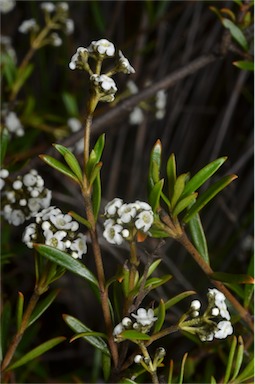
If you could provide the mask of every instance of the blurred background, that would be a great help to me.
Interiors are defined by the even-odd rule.
[[[162,172],[164,177],[166,162],[171,153],[175,153],[178,174],[189,172],[193,175],[206,164],[220,156],[228,156],[227,160],[210,183],[227,174],[235,174],[239,176],[202,211],[201,218],[207,239],[212,268],[216,271],[245,274],[253,251],[253,116],[253,73],[236,68],[232,63],[241,59],[238,53],[229,51],[223,57],[219,55],[214,61],[165,89],[165,105],[161,114],[157,114],[157,94],[139,103],[140,117],[135,124],[132,119],[133,107],[121,111],[116,119],[107,119],[107,113],[121,104],[133,85],[138,93],[183,67],[202,55],[217,54],[225,30],[209,6],[226,7],[237,13],[237,4],[231,1],[69,1],[70,17],[74,22],[74,34],[63,37],[63,44],[59,47],[46,46],[38,51],[32,60],[33,72],[20,93],[17,101],[26,133],[22,138],[14,138],[7,154],[6,164],[18,174],[34,166],[44,178],[46,187],[53,190],[53,204],[65,211],[73,210],[83,215],[82,199],[75,185],[37,159],[38,155],[52,150],[51,143],[60,142],[73,148],[82,134],[70,132],[67,122],[71,116],[83,121],[88,93],[88,77],[82,71],[71,71],[68,66],[71,57],[79,46],[87,47],[93,39],[108,38],[129,60],[136,72],[131,75],[118,74],[115,79],[118,86],[116,103],[101,103],[96,111],[92,133],[92,145],[102,132],[106,132],[106,144],[103,156],[102,183],[102,213],[107,202],[117,196],[130,203],[138,199],[147,202],[147,179],[150,152],[157,139],[161,140],[163,149]],[[62,319],[62,313],[68,313],[78,318],[94,330],[103,330],[100,309],[87,285],[78,277],[67,272],[56,284],[61,290],[57,299],[23,341],[24,349],[31,340],[36,345],[46,339],[60,335],[72,336]],[[71,345],[67,342],[41,358],[41,364],[36,362],[19,375],[26,382],[93,382],[98,376],[97,357],[92,347],[80,339]],[[206,299],[207,289],[211,284],[185,250],[171,240],[166,240],[160,247],[157,254],[163,260],[157,274],[173,274],[172,280],[149,298],[146,304],[165,300],[186,290],[195,290],[202,301]],[[12,227],[3,221],[3,243],[10,256],[3,268],[3,298],[15,303],[18,291],[22,291],[28,298],[33,287],[34,277],[32,252],[21,243],[21,227]],[[187,350],[194,362],[189,375],[198,383],[207,370],[209,378],[217,363],[217,357],[211,354],[213,346],[202,347],[178,334],[165,339],[168,357],[178,361]],[[34,18],[43,21],[38,1],[18,1],[13,11],[2,16],[1,35],[10,36],[18,64],[29,48],[29,37],[18,32],[18,28],[23,20]],[[102,237],[102,224],[100,218],[99,231],[107,277],[112,276],[128,257],[128,250],[124,247],[109,246]],[[189,305],[188,298],[169,312],[168,322],[172,324]],[[152,252],[159,242],[154,238],[140,246],[141,260],[146,263],[145,251]],[[95,270],[89,251],[84,261],[88,267]],[[2,93],[4,101],[6,89],[3,83]],[[82,153],[78,151],[77,156],[82,160]]]

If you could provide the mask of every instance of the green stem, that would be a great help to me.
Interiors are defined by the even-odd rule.
[[[147,361],[147,364],[146,364],[148,368],[147,369],[149,372],[152,378],[152,383],[155,384],[159,384],[159,381],[157,375],[157,371],[156,373],[157,368],[153,366],[153,364],[151,360],[151,358],[148,352],[147,348],[143,342],[141,342],[140,341],[139,346],[142,352],[144,357]]]

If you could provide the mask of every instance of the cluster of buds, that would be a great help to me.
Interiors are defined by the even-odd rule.
[[[78,69],[87,71],[90,76],[91,87],[97,96],[98,100],[106,102],[113,102],[117,88],[115,83],[111,76],[118,72],[129,74],[136,72],[127,59],[120,50],[116,53],[115,45],[106,39],[101,39],[97,41],[92,41],[90,45],[87,48],[83,47],[79,47],[74,55],[73,55],[69,64],[69,68],[72,70]],[[104,59],[115,59],[115,65],[111,70],[104,74],[101,73],[102,63]],[[91,67],[90,58],[95,61],[94,69]]]
[[[69,36],[74,30],[74,23],[72,19],[68,18],[69,6],[67,2],[55,2],[57,3],[49,2],[44,2],[40,4],[41,9],[44,14],[45,24],[50,29],[51,33],[45,38],[40,42],[40,46],[48,44],[55,46],[59,46],[62,44],[62,40],[56,32],[52,32],[52,30],[61,30]],[[31,33],[32,41],[38,36],[37,34],[40,29],[39,25],[35,19],[31,19],[27,20],[24,20],[19,27],[19,32],[24,34]]]
[[[43,243],[68,253],[75,259],[80,258],[87,252],[86,236],[84,234],[77,232],[79,228],[79,224],[68,214],[63,214],[61,210],[53,206],[50,206],[37,214],[35,218],[35,223],[32,223],[26,227],[23,236],[23,241],[29,248],[33,248],[33,243]]]
[[[135,321],[132,319],[128,317],[124,317],[120,323],[116,325],[113,331],[114,341],[119,342],[123,341],[121,334],[123,331],[132,329],[138,331],[142,333],[148,333],[154,324],[154,323],[157,319],[158,318],[154,316],[154,312],[151,308],[147,310],[143,308],[139,308],[137,311],[137,314],[132,313],[131,315],[135,320]]]
[[[106,205],[104,215],[106,219],[104,223],[104,230],[103,235],[108,242],[112,244],[120,245],[124,240],[130,241],[134,239],[138,231],[142,232],[144,234],[149,234],[149,230],[153,224],[154,218],[153,212],[151,207],[148,203],[139,201],[135,201],[134,203],[123,203],[123,200],[119,198],[115,198]]]
[[[190,333],[198,335],[201,341],[212,341],[214,338],[219,339],[223,339],[225,338],[233,333],[233,329],[232,325],[230,321],[230,315],[228,311],[227,306],[225,302],[226,299],[223,293],[214,288],[208,290],[208,305],[203,315],[200,315],[199,311],[201,307],[201,304],[199,300],[192,301],[189,311],[182,317],[179,323],[179,328]]]
[[[7,129],[7,132],[11,135],[15,136],[20,137],[24,135],[24,129],[22,124],[15,111],[9,111],[5,108],[2,109],[1,114],[2,123],[5,132]]]
[[[146,352],[146,355],[145,356],[140,354],[137,354],[134,358],[134,362],[137,364],[141,364],[145,370],[146,370],[151,373],[156,371],[157,369],[161,364],[166,354],[166,352],[164,348],[162,347],[158,347],[155,352],[153,360],[151,358]]]
[[[11,224],[17,226],[34,216],[41,210],[49,207],[52,195],[51,191],[44,187],[44,181],[37,171],[33,169],[23,176],[19,176],[14,180],[9,179],[7,170],[2,169],[1,173],[2,185],[2,213],[5,219]]]

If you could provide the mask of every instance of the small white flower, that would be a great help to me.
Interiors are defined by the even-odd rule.
[[[91,81],[101,94],[101,96],[100,100],[103,101],[110,102],[114,100],[114,96],[117,91],[117,88],[115,83],[113,79],[106,75],[102,75],[92,74],[90,78]]]
[[[61,214],[63,213],[56,215],[52,214],[50,217],[50,220],[54,225],[57,229],[63,229],[70,230],[72,226],[72,217],[68,214]]]
[[[87,49],[83,47],[78,47],[76,53],[73,55],[69,64],[69,68],[72,70],[78,69],[83,67],[84,62],[83,61],[83,55],[87,56],[86,55],[86,53],[88,53]]]
[[[142,123],[144,119],[144,115],[142,109],[139,107],[135,107],[131,113],[130,112],[129,119],[129,123],[132,125],[137,125]]]
[[[52,45],[57,47],[62,45],[62,40],[58,34],[54,32],[50,35],[51,43]]]
[[[157,320],[157,317],[154,316],[154,312],[151,308],[147,310],[143,308],[139,308],[137,311],[137,315],[133,314],[131,314],[136,320],[138,324],[141,324],[142,326],[151,325]]]
[[[12,187],[14,188],[12,189],[19,190],[21,189],[23,185],[21,181],[19,180],[15,180],[13,183]]]
[[[132,320],[128,317],[124,317],[122,320],[121,324],[122,322],[122,324],[125,328],[130,326],[132,324]]]
[[[143,359],[142,355],[136,355],[134,358],[134,362],[138,364],[141,363],[141,362]]]
[[[19,26],[18,31],[25,34],[31,31],[39,29],[35,19],[30,19],[28,20],[23,21],[21,25]]]
[[[51,225],[49,221],[44,221],[41,226],[41,228],[45,231],[49,230],[51,227]]]
[[[26,247],[32,248],[33,241],[36,239],[36,225],[37,224],[33,223],[29,225],[25,228],[22,238],[22,241],[28,246]]]
[[[193,300],[191,303],[190,308],[191,306],[191,309],[195,310],[199,310],[201,308],[201,304],[199,300]]]
[[[118,245],[122,244],[123,240],[121,233],[123,229],[124,228],[120,225],[117,224],[113,225],[107,225],[103,233],[103,235],[108,242],[112,244],[116,244]]]
[[[92,41],[88,48],[89,53],[99,54],[108,57],[113,57],[115,53],[115,48],[113,44],[106,39],[101,39],[97,41]]]
[[[210,312],[212,312],[212,316],[216,316],[215,317],[219,315],[220,311],[219,312],[219,308],[216,307],[211,309],[213,310]]]
[[[7,130],[11,133],[19,135],[17,136],[21,136],[24,134],[24,130],[22,125],[15,112],[9,112],[5,117],[5,123]],[[19,133],[23,132],[22,133],[22,134]]]
[[[65,31],[67,35],[69,35],[73,33],[74,31],[74,21],[71,19],[67,18],[65,22]]]
[[[1,169],[0,172],[0,177],[3,178],[7,178],[9,175],[9,171],[6,169]]]
[[[129,223],[136,215],[137,211],[135,205],[131,203],[129,204],[124,203],[118,210],[118,214],[120,218],[120,220],[124,223]]]
[[[23,176],[23,181],[24,185],[28,187],[29,186],[34,186],[36,182],[36,176],[32,174],[31,173],[30,171],[29,173]]]
[[[42,10],[47,12],[50,13],[54,11],[55,9],[55,5],[53,3],[49,2],[44,2],[40,4],[40,6]]]
[[[0,12],[5,14],[11,11],[12,11],[12,10],[15,6],[16,5],[16,1],[14,0],[1,0],[0,3]]]
[[[80,233],[76,239],[74,240],[70,246],[70,249],[74,251],[76,251],[77,257],[74,258],[82,258],[82,255],[87,253],[87,246],[86,242],[87,238],[86,236]]]
[[[135,225],[137,229],[141,229],[143,232],[147,232],[150,228],[153,223],[153,212],[151,211],[143,211],[137,216],[137,220],[135,221]]]
[[[120,323],[116,325],[113,330],[113,336],[117,336],[123,332],[124,331],[124,327],[123,327],[122,323]]]
[[[202,334],[200,335],[199,333],[199,336],[200,340],[204,342],[208,341],[212,341],[214,337],[214,334],[212,333],[208,333],[206,334]]]
[[[36,198],[32,198],[28,199],[28,206],[30,210],[33,214],[37,213],[41,208],[40,201],[40,199],[39,199],[35,197]]]
[[[217,331],[215,331],[214,336],[215,338],[222,339],[226,338],[227,336],[232,334],[233,333],[233,329],[232,325],[230,321],[222,321],[217,324]]]
[[[70,129],[72,132],[76,132],[80,130],[82,128],[82,124],[81,124],[80,120],[74,117],[72,117],[67,120],[67,124]]]
[[[165,90],[159,90],[156,94],[156,108],[161,110],[164,109],[165,109],[166,105],[166,94]]]
[[[127,87],[131,94],[137,94],[139,90],[135,83],[133,82],[135,81],[129,80],[127,83]]]
[[[56,5],[57,7],[63,11],[67,11],[69,10],[69,6],[68,3],[64,2],[58,2]]]
[[[123,229],[122,234],[123,238],[128,238],[130,234],[129,230],[127,229]]]
[[[224,319],[230,320],[230,315],[227,309],[227,307],[225,301],[226,298],[224,294],[216,289],[215,288],[207,290],[209,291],[208,295],[214,298],[215,306],[219,308],[220,313],[221,317],[226,318]]]
[[[22,224],[25,220],[25,216],[23,212],[20,210],[16,210],[16,209],[12,211],[10,216],[8,220],[10,224],[15,225],[13,226],[18,226]]]
[[[199,315],[199,311],[196,311],[196,310],[192,312],[192,317],[198,317]]]
[[[64,231],[56,231],[58,232],[54,233],[52,237],[48,236],[47,237],[45,244],[56,248],[60,250],[65,250],[65,242],[61,240],[68,234]]]
[[[21,199],[19,202],[20,206],[26,206],[27,204],[27,200],[25,199]]]
[[[119,51],[119,65],[121,69],[121,71],[127,74],[135,73],[135,72],[134,68],[130,65],[129,60],[124,56],[120,50]]]
[[[116,214],[119,207],[120,208],[122,206],[123,202],[123,200],[119,198],[114,198],[113,200],[108,203],[107,204],[105,207],[105,215],[109,214],[110,215],[112,216]]]
[[[151,206],[147,203],[142,201],[136,200],[135,203],[136,204],[138,205],[138,209],[145,210],[147,210],[152,211],[152,210]]]
[[[15,192],[13,191],[7,191],[6,194],[6,196],[9,202],[11,203],[15,203],[16,199],[15,196]]]

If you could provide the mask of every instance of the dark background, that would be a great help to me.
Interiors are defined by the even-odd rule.
[[[163,154],[162,176],[164,175],[166,162],[171,152],[176,155],[178,175],[189,171],[192,175],[209,162],[221,156],[228,156],[227,160],[210,183],[227,174],[235,173],[239,177],[203,210],[201,217],[207,238],[212,268],[217,271],[236,273],[246,273],[252,250],[253,220],[253,75],[237,68],[231,63],[242,58],[229,50],[224,57],[220,56],[212,63],[186,77],[167,90],[167,105],[164,119],[156,120],[152,109],[146,112],[144,123],[134,126],[128,123],[129,110],[122,112],[117,121],[112,121],[92,134],[92,144],[101,132],[106,132],[106,144],[103,156],[102,182],[103,188],[102,213],[104,204],[115,197],[121,197],[126,201],[147,200],[147,178],[150,152],[157,139],[162,140]],[[135,81],[139,89],[163,79],[172,72],[184,67],[199,56],[217,52],[225,31],[216,16],[210,10],[208,6],[227,7],[237,12],[237,5],[232,1],[69,1],[70,15],[75,24],[74,34],[64,38],[63,46],[56,48],[47,46],[39,51],[32,60],[34,64],[34,72],[18,97],[23,101],[31,93],[36,101],[34,110],[51,128],[50,134],[27,120],[28,145],[15,139],[7,160],[16,172],[24,172],[27,167],[35,166],[44,177],[46,186],[53,190],[53,203],[66,211],[71,209],[83,214],[82,200],[76,187],[38,160],[37,154],[48,152],[52,143],[58,140],[73,143],[64,130],[59,137],[58,126],[64,125],[70,116],[63,102],[63,92],[67,91],[75,96],[81,119],[84,115],[88,88],[87,75],[79,71],[69,71],[68,62],[79,46],[87,47],[93,39],[107,38],[120,48],[136,70],[134,76],[118,75],[115,79],[120,94],[129,78]],[[68,273],[55,284],[62,289],[56,302],[44,315],[36,328],[28,335],[36,345],[51,337],[72,334],[63,321],[61,315],[66,312],[78,318],[94,330],[103,330],[102,317],[99,306],[95,301],[89,287],[78,277]],[[42,357],[42,365],[36,364],[28,369],[26,382],[75,382],[76,375],[86,382],[93,380],[94,350],[82,340],[70,345],[66,343]],[[210,283],[191,258],[181,246],[168,239],[159,252],[162,262],[157,275],[168,273],[173,274],[173,279],[149,298],[147,303],[158,302],[160,297],[166,300],[175,294],[191,289],[197,291],[200,299],[204,300]],[[34,282],[32,252],[20,245],[21,229],[4,224],[4,237],[9,239],[10,262],[3,267],[3,297],[15,304],[18,290],[29,298]],[[2,34],[11,36],[19,63],[28,49],[29,37],[16,31],[23,20],[40,16],[39,1],[18,1],[15,9],[2,17]],[[201,382],[204,372],[217,365],[217,357],[210,357],[210,346],[202,348],[180,335],[169,337],[165,342],[169,357],[177,361],[188,350],[203,374],[197,370],[192,379]],[[111,276],[128,256],[128,250],[124,247],[109,246],[100,235],[107,276]],[[169,312],[169,323],[176,321],[183,310],[188,308],[189,299]],[[114,107],[101,103],[96,111],[95,122]],[[141,246],[141,259],[145,262],[144,249],[151,251],[158,242],[152,239]],[[93,261],[89,251],[83,261],[94,271]],[[99,234],[103,227],[99,222]]]

